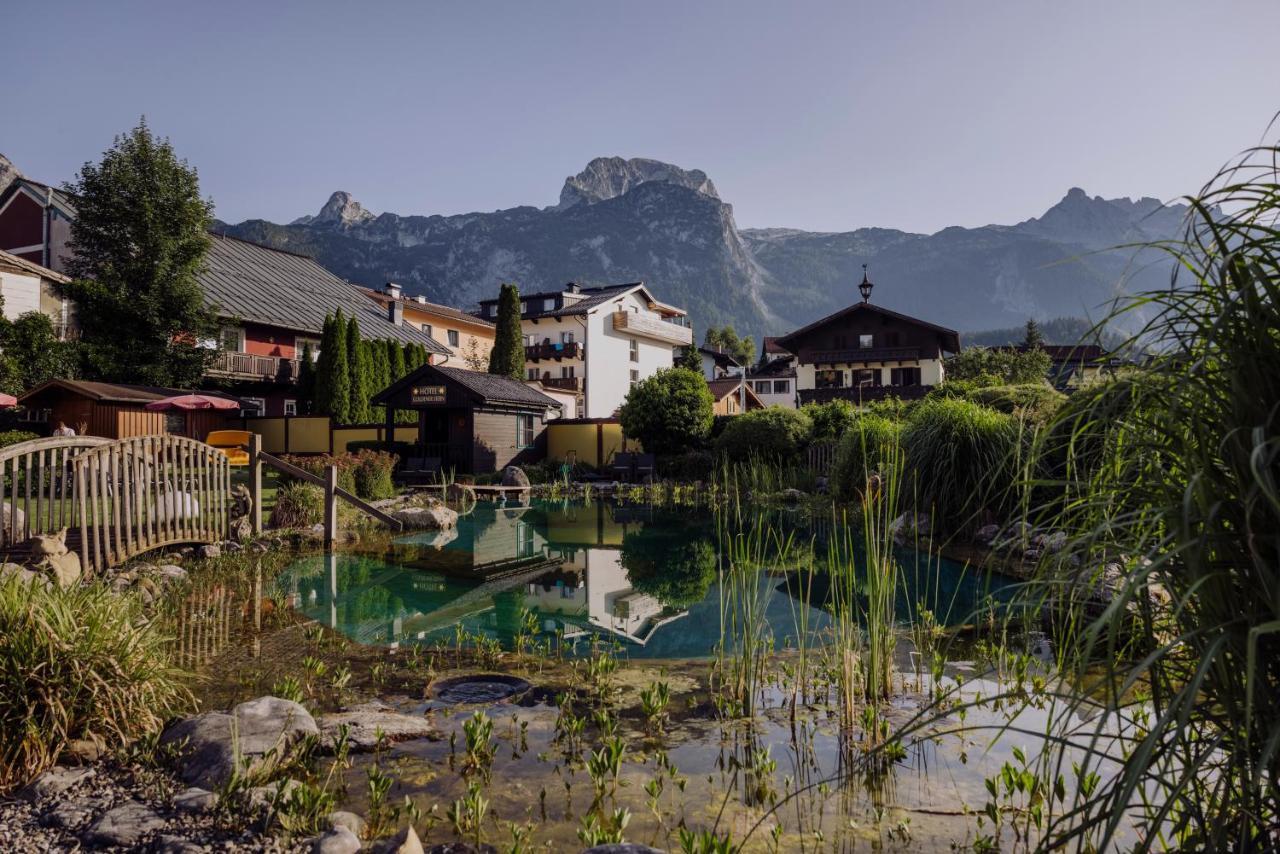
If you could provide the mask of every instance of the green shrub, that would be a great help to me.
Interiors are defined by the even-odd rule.
[[[320,487],[300,481],[291,481],[279,487],[269,521],[269,525],[274,528],[306,528],[323,522],[324,494]]]
[[[393,497],[397,494],[392,475],[399,459],[394,455],[383,451],[361,450],[356,455],[356,465],[354,471],[355,493],[366,500],[379,500]]]
[[[1044,382],[1015,385],[991,386],[973,389],[965,395],[968,400],[1004,413],[1021,415],[1038,424],[1047,422],[1057,411],[1066,400],[1066,396]]]
[[[393,441],[388,448],[387,443],[375,440],[359,440],[348,442],[346,447],[348,452],[357,454],[362,451],[389,452],[398,458],[398,464],[412,457],[419,456],[414,442]]]
[[[706,382],[701,374],[684,368],[673,368],[661,371],[631,387],[618,414],[625,435],[639,441],[647,452],[657,454],[679,453],[698,446],[706,439],[712,426],[714,402]]]
[[[812,425],[809,415],[803,411],[774,406],[763,409],[751,411],[732,417],[715,444],[717,452],[728,460],[743,462],[753,458],[785,463],[796,460],[812,436]]]
[[[683,454],[657,456],[656,467],[659,478],[687,482],[710,481],[714,468],[714,457],[709,451],[690,451]]]
[[[192,702],[179,670],[172,665],[168,640],[142,615],[139,601],[131,595],[117,595],[101,584],[66,589],[23,582],[12,576],[0,580],[0,793],[22,785],[55,762],[70,740],[96,736],[115,748],[145,734],[157,731],[169,716],[187,707]]]
[[[854,498],[863,490],[869,476],[880,471],[889,454],[901,444],[902,423],[880,415],[864,413],[856,419],[845,433],[838,447],[830,478],[831,491],[839,497],[847,500]]]
[[[0,448],[40,438],[38,434],[29,431],[19,430],[9,430],[0,432]]]
[[[323,454],[319,455],[283,455],[282,459],[313,475],[323,478],[327,467],[333,464],[337,469],[337,478],[338,486],[350,492],[356,492],[355,471],[358,465],[357,457],[353,454],[344,453],[336,455]]]
[[[1003,516],[1015,502],[1014,489],[1020,457],[1022,435],[1015,418],[966,400],[950,398],[922,401],[904,427],[902,444],[912,497],[920,511],[933,513],[943,532],[955,532],[976,521],[984,509]]]
[[[822,404],[808,404],[801,408],[810,417],[812,424],[812,441],[839,440],[854,422],[857,416],[857,409],[847,400],[836,399]]]

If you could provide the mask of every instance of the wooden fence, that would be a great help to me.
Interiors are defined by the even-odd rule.
[[[8,551],[35,535],[53,533],[79,524],[78,506],[72,498],[71,460],[85,450],[112,443],[110,439],[85,436],[38,439],[19,443],[0,449],[0,507],[3,517],[0,527],[0,550]]]
[[[834,462],[838,443],[831,441],[824,441],[811,443],[807,450],[807,461],[808,467],[813,474],[820,476],[829,476]]]

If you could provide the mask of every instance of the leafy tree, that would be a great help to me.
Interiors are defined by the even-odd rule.
[[[369,400],[372,394],[373,381],[369,350],[362,341],[357,318],[353,315],[349,320],[346,331],[346,339],[350,384],[349,423],[365,424],[372,419]]]
[[[702,600],[716,577],[716,554],[714,546],[706,536],[690,527],[653,524],[625,534],[621,547],[621,561],[630,584],[636,591],[650,595],[669,607],[687,607]]]
[[[717,348],[730,355],[742,365],[746,366],[754,362],[755,348],[754,342],[751,336],[739,338],[733,326],[728,324],[719,328],[713,326],[708,328],[705,337],[705,343],[709,346]]]
[[[0,390],[16,395],[54,378],[73,378],[77,375],[78,353],[75,344],[58,340],[49,316],[34,311],[24,313],[12,322],[0,316]]]
[[[714,417],[713,410],[714,402],[704,377],[699,373],[683,368],[672,368],[657,373],[631,387],[618,414],[625,434],[640,441],[646,451],[658,454],[677,454],[696,446],[708,437]]]
[[[985,385],[1019,384],[1044,381],[1052,363],[1047,353],[1040,349],[1021,352],[1010,348],[1004,349],[969,347],[945,361],[945,375],[947,380],[976,380]]]
[[[74,280],[63,290],[78,303],[86,374],[102,380],[186,387],[195,385],[215,352],[199,343],[216,337],[218,326],[215,313],[207,306],[198,277],[210,244],[211,202],[200,197],[196,170],[177,157],[167,139],[155,139],[144,120],[127,135],[118,136],[99,164],[86,163],[65,190],[76,197],[77,217],[72,221],[67,267]]]
[[[767,408],[748,412],[731,417],[716,442],[716,451],[730,460],[745,461],[755,457],[781,463],[788,463],[797,459],[810,440],[813,427],[808,411],[771,406]]]
[[[1025,350],[1041,349],[1045,342],[1037,321],[1033,318],[1028,318],[1025,328],[1024,339],[1022,345]]]
[[[812,423],[812,441],[839,440],[854,422],[857,416],[857,410],[850,401],[837,399],[821,404],[808,404],[801,408],[810,416]]]
[[[695,345],[684,348],[676,364],[676,366],[697,372],[701,374],[703,370],[702,358],[698,348]]]
[[[487,356],[481,352],[480,344],[476,338],[472,336],[463,350],[463,360],[471,370],[478,371],[486,370],[487,364]]]
[[[488,373],[507,376],[517,380],[524,379],[525,365],[524,349],[521,327],[521,313],[518,287],[513,284],[503,284],[500,290],[496,327],[495,342],[490,354]]]
[[[300,403],[299,410],[300,414],[309,414],[315,410],[317,375],[314,361],[314,357],[310,342],[305,342],[301,353],[298,380],[298,394]],[[330,321],[326,319],[326,327]]]
[[[350,400],[351,380],[347,347],[347,325],[340,309],[335,316],[326,320],[317,373],[316,413],[330,415],[335,423],[350,423]]]

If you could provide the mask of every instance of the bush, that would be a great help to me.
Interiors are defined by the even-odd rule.
[[[1044,380],[1051,366],[1051,360],[1046,352],[1038,348],[1022,352],[1011,349],[997,349],[981,347],[969,347],[947,359],[944,364],[946,377],[956,380],[979,380],[985,382],[991,377],[995,377],[999,383],[1012,384],[1030,383]]]
[[[714,467],[714,456],[708,451],[690,451],[683,454],[658,456],[656,460],[656,468],[659,478],[687,482],[711,480]]]
[[[823,404],[808,404],[801,409],[808,414],[812,422],[812,441],[839,440],[854,422],[857,416],[857,410],[850,401],[837,399]]]
[[[1007,414],[1021,415],[1038,424],[1046,423],[1057,411],[1066,400],[1066,396],[1044,382],[1026,384],[993,386],[973,389],[964,397],[971,401]]]
[[[419,456],[414,442],[393,441],[388,449],[387,443],[375,440],[359,440],[348,442],[346,447],[348,452],[357,454],[362,451],[388,452],[397,457],[397,465],[412,457]]]
[[[395,455],[382,451],[362,450],[356,454],[356,465],[354,471],[355,493],[366,500],[378,500],[394,497],[397,493],[392,476],[398,460]]]
[[[169,716],[184,709],[192,702],[179,670],[171,664],[168,640],[158,633],[153,622],[143,618],[138,600],[131,595],[117,595],[100,584],[66,589],[21,581],[14,576],[0,580],[0,793],[22,785],[55,762],[69,741],[94,735],[113,747],[158,730]]]
[[[856,418],[841,440],[838,447],[830,478],[832,491],[839,497],[847,500],[854,498],[863,490],[870,475],[882,471],[888,456],[901,444],[902,426],[900,422],[875,414],[864,414]]]
[[[640,442],[646,452],[657,454],[679,453],[698,446],[706,439],[712,426],[714,402],[706,382],[701,374],[684,368],[674,368],[661,371],[631,387],[618,414],[624,433]]]
[[[920,511],[934,513],[943,532],[954,532],[971,523],[986,509],[1001,516],[1014,505],[1013,487],[1017,478],[1021,447],[1019,426],[1013,417],[965,400],[953,399],[924,400],[914,411],[904,427],[902,441],[909,488],[914,488],[914,498]]]
[[[29,431],[19,430],[9,430],[0,432],[0,448],[40,438],[38,434]]]
[[[268,522],[269,526],[275,528],[307,528],[323,522],[324,508],[324,492],[319,486],[299,481],[291,481],[280,486],[277,492],[275,503]]]
[[[717,440],[716,449],[720,455],[730,460],[740,462],[755,458],[783,463],[795,461],[812,436],[812,425],[809,415],[804,411],[773,406],[734,416]]]

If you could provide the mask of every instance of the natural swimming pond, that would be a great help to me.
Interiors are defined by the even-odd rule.
[[[384,550],[307,556],[290,566],[276,581],[282,600],[307,616],[360,643],[384,645],[452,643],[458,632],[494,640],[509,649],[521,632],[555,639],[567,652],[582,654],[596,641],[613,641],[632,658],[692,658],[710,656],[721,638],[718,552],[724,539],[734,535],[733,525],[705,508],[628,505],[599,501],[533,501],[523,505],[481,502],[450,531],[418,533],[400,537]],[[762,567],[760,578],[767,622],[779,648],[787,648],[800,625],[815,636],[829,629],[829,575],[821,568],[834,536],[832,520],[790,510],[772,510],[765,521],[793,543],[787,565]],[[898,619],[907,623],[924,608],[943,626],[961,625],[1011,599],[1017,582],[944,558],[904,548],[895,551],[904,587],[897,599]],[[736,526],[758,524],[756,514]]]

